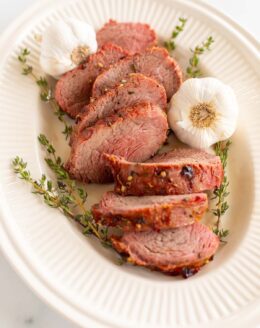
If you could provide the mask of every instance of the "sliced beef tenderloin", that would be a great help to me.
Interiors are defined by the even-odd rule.
[[[111,20],[103,26],[97,33],[97,40],[99,47],[103,46],[104,44],[111,43],[118,45],[132,54],[142,52],[148,47],[156,45],[157,41],[157,37],[155,32],[148,24],[136,23],[119,23],[113,20]]]
[[[150,195],[185,194],[205,191],[214,189],[220,186],[223,179],[223,168],[219,157],[196,149],[176,149],[176,150],[156,156],[151,160],[144,163],[138,163],[130,162],[121,157],[114,155],[104,155],[112,171],[116,183],[115,188],[115,192],[125,195]]]
[[[117,226],[121,228],[125,231],[138,231],[157,230],[174,228],[191,224],[200,219],[207,209],[208,205],[207,195],[204,193],[200,193],[184,195],[156,196],[145,196],[141,197],[129,196],[124,197],[112,192],[108,192],[103,195],[102,201],[92,207],[92,212],[96,221],[108,226]]]
[[[63,75],[57,83],[55,90],[55,98],[61,109],[74,118],[79,113],[83,106],[89,103],[93,83],[98,75],[108,68],[113,64],[117,62],[128,54],[125,50],[115,45],[111,45],[107,44],[96,53],[88,57],[86,63],[80,65],[76,68]]]
[[[219,238],[205,225],[198,223],[169,230],[140,232],[127,232],[120,238],[116,237],[112,238],[112,243],[115,249],[120,253],[127,255],[130,262],[137,265],[147,267],[154,270],[158,270],[170,274],[181,274],[186,278],[195,273],[205,264],[211,259],[217,250],[219,245]]]
[[[146,77],[141,74],[132,74],[124,83],[111,90],[104,95],[97,99],[95,101],[84,107],[82,113],[77,116],[78,123],[75,127],[71,140],[71,145],[79,133],[87,127],[93,125],[98,120],[116,113],[124,108],[130,107],[141,102],[149,102],[158,106],[165,110],[167,102],[166,95],[164,88],[153,79]]]
[[[142,103],[122,110],[115,115],[109,116],[99,121],[93,126],[82,130],[73,143],[69,160],[66,167],[70,173],[75,179],[87,182],[103,183],[112,181],[112,175],[103,158],[103,153],[122,155],[132,161],[141,161],[146,160],[155,154],[166,138],[168,126],[166,114],[162,111],[160,107],[149,103]]]
[[[131,106],[139,102],[149,102],[157,105],[166,111],[167,101],[165,90],[162,85],[157,82],[153,79],[138,73],[133,73],[129,75],[129,76],[113,89],[112,89],[105,94],[89,104],[83,108],[81,112],[78,116],[79,120],[87,120],[89,125],[92,125],[97,120],[106,116],[110,115],[123,107]]]
[[[174,59],[170,57],[167,50],[159,47],[152,47],[151,49],[147,49],[144,53],[129,56],[111,67],[111,68],[99,75],[93,85],[92,96],[96,98],[107,92],[109,89],[113,88],[123,80],[126,79],[129,74],[134,73],[142,73],[142,74],[155,79],[158,83],[162,84],[166,91],[168,101],[179,88],[182,82],[182,75],[180,67]]]

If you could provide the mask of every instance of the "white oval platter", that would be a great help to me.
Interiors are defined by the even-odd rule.
[[[228,18],[203,2],[183,0],[48,0],[37,3],[21,16],[3,35],[0,41],[0,110],[2,118],[0,122],[0,240],[4,252],[17,271],[40,296],[66,316],[82,327],[150,328],[209,327],[256,327],[260,322],[260,188],[260,78],[258,44],[253,38]],[[240,105],[239,127],[234,137],[229,159],[230,199],[230,209],[223,225],[231,230],[227,245],[221,248],[213,261],[196,275],[187,280],[167,276],[127,265],[119,266],[115,264],[113,252],[104,249],[94,240],[85,238],[76,226],[64,218],[62,214],[43,205],[40,199],[30,193],[30,188],[18,179],[12,171],[10,164],[12,158],[19,154],[28,162],[31,173],[38,178],[45,169],[42,152],[37,142],[37,136],[41,131],[48,135],[63,156],[67,156],[68,150],[60,133],[61,127],[47,106],[42,105],[34,82],[21,75],[17,55],[22,47],[31,49],[31,63],[38,69],[39,45],[35,39],[51,21],[69,16],[85,20],[99,28],[110,18],[120,21],[148,22],[162,38],[168,38],[180,15],[188,18],[187,28],[179,38],[177,56],[184,66],[190,49],[210,35],[214,36],[215,42],[212,51],[203,57],[202,64],[208,75],[217,77],[234,88]],[[89,203],[96,201],[107,187],[91,185],[89,189]]]

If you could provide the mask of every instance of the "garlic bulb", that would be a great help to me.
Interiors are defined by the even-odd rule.
[[[207,148],[219,141],[229,138],[235,132],[238,114],[238,106],[235,94],[231,88],[215,78],[208,77],[206,78],[194,78],[186,80],[182,85],[176,94],[172,97],[168,114],[169,125],[175,133],[179,140],[193,147],[202,149]]]
[[[56,78],[68,71],[74,68],[81,63],[92,53],[96,52],[97,48],[96,34],[92,26],[82,21],[70,18],[63,21],[56,21],[46,29],[42,37],[40,60],[41,66],[44,72]]]

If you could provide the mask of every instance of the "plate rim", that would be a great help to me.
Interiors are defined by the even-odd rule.
[[[8,210],[0,200],[0,246],[2,253],[16,273],[19,275],[29,288],[33,290],[39,298],[57,311],[64,317],[82,327],[92,327],[103,328],[109,326],[100,318],[92,318],[89,312],[87,315],[81,313],[78,309],[68,302],[60,295],[56,294],[48,284],[38,275],[36,271],[31,270],[31,267],[17,247],[5,227],[3,217],[8,217]],[[195,7],[208,16],[213,16],[222,26],[226,26],[240,41],[248,46],[248,50],[255,58],[259,57],[258,49],[259,43],[255,37],[226,14],[204,0],[170,0],[172,2],[181,2],[191,7]],[[0,47],[7,42],[11,37],[18,40],[14,33],[24,27],[28,28],[32,23],[32,17],[41,11],[48,11],[52,8],[60,6],[59,0],[46,0],[34,3],[31,7],[27,9],[14,20],[9,25],[0,36]],[[251,311],[250,319],[248,316],[240,321],[243,325],[244,320],[254,319],[258,318],[260,322],[260,315],[255,311]],[[8,55],[8,50],[5,53],[0,55],[0,64],[3,63]],[[0,194],[4,193],[0,184]],[[230,324],[232,324],[232,318],[230,318]],[[67,3],[73,0],[66,0]],[[169,2],[169,0],[163,2]],[[61,6],[65,4],[63,2]]]

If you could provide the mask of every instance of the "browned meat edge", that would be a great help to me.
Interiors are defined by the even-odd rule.
[[[194,223],[197,220],[199,220],[208,208],[208,203],[207,194],[201,193],[184,195],[156,196],[145,196],[141,197],[129,196],[124,197],[111,192],[107,192],[103,196],[100,202],[92,207],[92,211],[95,221],[107,226],[116,226],[121,228],[125,231],[138,231],[157,230],[174,228]]]
[[[131,54],[142,52],[148,47],[156,45],[157,41],[157,37],[155,32],[148,24],[138,23],[133,23],[117,22],[113,20],[109,20],[97,33],[97,40],[99,47],[107,43],[112,43],[117,45],[128,51]]]
[[[198,223],[174,229],[170,229],[159,232],[154,231],[142,232],[132,232],[126,233],[121,237],[113,237],[112,240],[113,247],[120,253],[126,256],[129,262],[139,266],[143,266],[151,269],[161,271],[168,274],[175,275],[181,274],[186,278],[194,274],[213,257],[219,246],[219,239],[209,228],[202,224]]]
[[[141,161],[146,160],[155,154],[166,139],[167,135],[168,126],[166,114],[157,106],[146,103],[141,103],[123,110],[114,115],[110,116],[98,121],[95,125],[85,129],[77,136],[77,141],[73,143],[70,156],[66,166],[72,177],[78,180],[86,182],[106,183],[112,180],[111,170],[107,167],[102,153],[112,153],[124,156],[134,161]]]
[[[115,191],[120,194],[125,195],[132,195],[136,196],[151,195],[186,194],[215,189],[221,185],[223,178],[223,168],[219,157],[196,149],[177,149],[171,152],[155,156],[152,161],[144,163],[136,163],[130,162],[119,156],[111,155],[104,155],[108,164],[112,171],[115,182]]]
[[[73,118],[79,113],[83,106],[89,103],[92,89],[93,83],[98,75],[115,63],[126,56],[129,53],[116,45],[107,44],[96,53],[88,57],[86,63],[80,65],[62,76],[57,83],[55,89],[55,98],[61,109]]]

